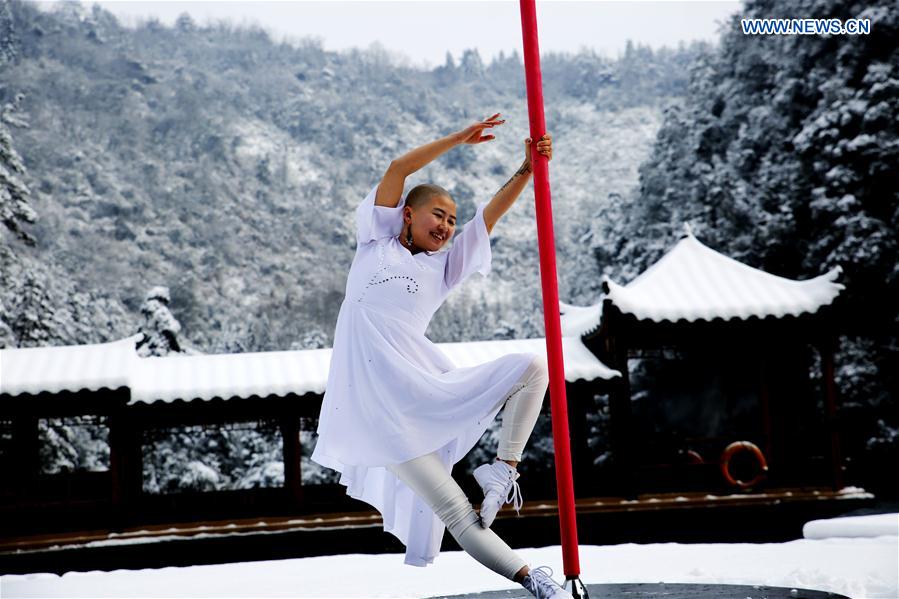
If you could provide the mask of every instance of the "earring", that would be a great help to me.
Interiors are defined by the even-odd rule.
[[[408,246],[412,246],[412,241],[413,243],[411,232],[411,222],[407,231],[406,242]]]

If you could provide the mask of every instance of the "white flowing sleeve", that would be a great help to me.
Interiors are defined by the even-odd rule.
[[[374,204],[378,187],[378,183],[369,193],[356,209],[356,232],[357,244],[362,244],[377,239],[399,235],[402,229],[402,213],[405,202],[405,197],[402,198],[397,206],[393,208]]]
[[[483,216],[483,210],[487,203],[487,201],[480,203],[475,214],[465,225],[462,231],[454,237],[452,245],[447,252],[444,279],[447,289],[451,289],[462,282],[475,272],[479,272],[485,276],[491,271],[492,253],[489,236]]]

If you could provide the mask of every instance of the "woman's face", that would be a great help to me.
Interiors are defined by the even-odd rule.
[[[456,208],[455,203],[451,198],[441,195],[434,195],[417,209],[412,220],[412,233],[415,245],[424,250],[431,251],[437,251],[453,236],[456,223]]]

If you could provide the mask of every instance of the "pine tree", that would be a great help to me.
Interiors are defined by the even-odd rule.
[[[460,63],[460,68],[465,76],[479,78],[484,76],[484,65],[477,48],[464,50]]]
[[[11,311],[14,315],[11,327],[20,347],[36,347],[50,344],[53,337],[55,315],[56,311],[45,283],[47,278],[42,271],[29,270],[25,272],[25,278],[18,290],[17,305],[13,306]]]
[[[7,311],[4,302],[0,298],[0,349],[16,346],[18,342],[12,328],[8,323],[10,320],[10,315]],[[0,247],[0,251],[2,251],[6,248]]]
[[[19,155],[13,146],[12,135],[7,125],[27,128],[28,124],[19,113],[19,104],[25,95],[18,93],[13,103],[6,103],[0,110],[0,221],[19,239],[32,246],[36,244],[35,238],[22,228],[22,223],[35,223],[37,215],[28,202],[31,192],[22,179],[26,174],[26,170]]]
[[[16,35],[9,3],[4,1],[0,5],[0,68],[6,63],[12,62],[18,54],[18,39]]]
[[[193,18],[186,12],[182,12],[177,18],[175,24],[175,29],[182,33],[192,33],[197,30],[197,26]]]
[[[168,287],[162,286],[155,286],[149,291],[141,308],[144,321],[139,330],[143,335],[143,339],[137,343],[137,352],[141,357],[156,356],[161,356],[183,352],[176,336],[182,327],[169,310],[170,297]]]

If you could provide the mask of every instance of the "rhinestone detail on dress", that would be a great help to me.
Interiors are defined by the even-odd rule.
[[[408,280],[406,287],[407,293],[417,293],[420,287],[418,282],[413,277],[406,275],[389,275],[390,267],[398,263],[389,264],[385,264],[385,245],[379,242],[378,247],[378,267],[366,285],[362,293],[357,300],[358,303],[363,300],[365,293],[369,287],[396,279],[404,279]],[[413,260],[419,270],[424,270],[424,266]]]

